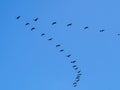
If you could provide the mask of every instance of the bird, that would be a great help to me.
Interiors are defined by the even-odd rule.
[[[53,22],[52,25],[58,24],[57,23],[57,22]]]
[[[84,29],[88,29],[88,26],[87,26],[85,27],[84,28]]]
[[[77,76],[81,76],[83,74],[79,73],[81,74],[77,74]]]
[[[67,24],[67,27],[72,25],[72,23],[68,23],[70,24]]]
[[[22,16],[17,16],[16,19],[18,19]]]
[[[35,27],[34,27],[30,29],[32,30],[31,31],[35,30]]]
[[[76,80],[76,82],[79,82],[81,80]]]
[[[75,65],[73,65],[73,68],[78,67]]]
[[[25,24],[26,26],[30,24],[31,23],[27,23]]]
[[[61,49],[60,51],[59,49],[59,52],[63,52],[64,50],[65,49]]]
[[[77,85],[74,85],[75,88]]]
[[[62,45],[58,44],[57,43],[56,47],[60,47]]]
[[[35,21],[36,21],[40,18],[34,18],[36,19],[32,19]]]
[[[100,32],[104,32],[106,30],[101,29],[103,30],[100,30]]]
[[[82,72],[80,71],[76,72],[78,73]]]
[[[77,70],[79,68],[77,67],[73,69]]]
[[[77,84],[78,83],[74,82],[73,85]]]
[[[72,55],[70,54],[65,57],[69,57],[68,58]]]
[[[50,41],[54,38],[49,38],[48,41]]]
[[[44,36],[45,34],[46,33],[42,33],[41,36]]]
[[[71,61],[71,63],[75,63],[77,61]]]

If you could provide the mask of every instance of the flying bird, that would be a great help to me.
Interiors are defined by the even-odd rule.
[[[82,72],[80,71],[76,72],[78,73]]]
[[[71,61],[71,63],[75,63],[77,61]]]
[[[46,33],[42,33],[41,36],[44,36],[45,34]]]
[[[57,22],[53,22],[52,25],[58,24],[57,23]]]
[[[100,30],[100,32],[104,32],[106,30],[101,29],[103,30]]]
[[[57,43],[56,47],[60,47],[62,45],[58,44]]]
[[[26,26],[30,24],[31,23],[27,23],[25,24]]]
[[[59,52],[63,52],[64,50],[65,49],[61,49],[60,51],[59,49]]]
[[[77,67],[73,69],[77,70],[79,68]]]
[[[73,65],[73,68],[78,67],[75,65]]]
[[[31,31],[35,30],[35,27],[34,27],[30,29],[32,30]]]
[[[69,57],[68,58],[72,55],[70,54],[65,57]]]
[[[48,41],[50,41],[54,38],[49,38]]]
[[[22,16],[17,16],[16,19],[18,19]]]
[[[75,88],[77,85],[74,85]]]
[[[67,27],[72,25],[72,23],[68,23],[70,24],[67,24]]]
[[[40,18],[34,18],[36,19],[32,19],[35,21],[36,21]]]
[[[84,28],[84,29],[88,29],[88,26],[87,26],[85,27]]]

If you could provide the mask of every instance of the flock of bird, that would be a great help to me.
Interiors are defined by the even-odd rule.
[[[72,82],[73,86],[74,87],[75,87],[79,84],[78,83],[80,80],[82,73],[81,75],[81,71],[77,64],[77,61],[75,60],[70,61],[71,65],[72,63],[72,67],[77,73],[77,74],[73,83]],[[72,54],[68,54],[64,56],[66,56],[66,58],[71,58]],[[68,23],[67,25],[66,23],[66,27],[68,27],[72,26],[72,23]],[[39,20],[38,16],[37,18],[33,19],[33,21],[37,22]],[[52,41],[54,39],[52,37],[47,39],[48,41]],[[56,48],[61,47],[61,44],[58,44],[57,43]],[[56,22],[52,22],[51,25],[55,25],[58,23]],[[26,22],[25,25],[26,26],[30,25],[30,23],[28,22]],[[31,31],[33,31],[37,28],[33,27],[32,26]],[[64,52],[65,50],[64,49],[60,49],[59,52]],[[21,18],[21,16],[17,16],[16,18],[17,20]],[[88,29],[90,27],[86,26],[85,25],[84,29]],[[103,32],[106,30],[102,29],[100,30],[99,31],[99,32]],[[42,33],[41,36],[42,37],[46,35],[45,33]],[[116,34],[119,36],[120,36],[120,34]]]

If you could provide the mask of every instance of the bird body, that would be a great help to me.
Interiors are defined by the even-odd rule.
[[[17,16],[16,19],[18,19],[22,16]]]
[[[67,24],[67,27],[72,25],[72,23],[68,23],[70,24]]]
[[[85,27],[84,28],[84,29],[88,29],[88,26],[87,26]]]
[[[53,22],[52,25],[58,24],[57,23],[57,22]]]
[[[31,23],[27,23],[25,24],[26,26],[30,24]]]
[[[54,38],[49,38],[48,41],[50,41]]]
[[[56,47],[60,47],[62,45],[58,44],[57,43]]]
[[[42,33],[41,36],[44,36],[45,34],[46,33]]]
[[[31,27],[31,31],[35,30],[34,26],[32,29]]]
[[[34,18],[36,19],[32,19],[35,21],[36,21],[40,18]]]
[[[106,30],[101,29],[103,30],[100,30],[100,32],[104,32]]]

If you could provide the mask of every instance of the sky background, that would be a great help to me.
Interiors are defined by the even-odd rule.
[[[120,79],[120,37],[116,35],[120,32],[119,28],[120,24],[120,0],[0,0],[0,25],[1,29],[0,30],[0,90],[120,90],[120,85],[119,87]],[[77,60],[77,64],[81,70],[82,75],[78,84],[78,85],[75,89],[72,84],[76,76],[75,69],[74,71],[70,62],[72,60]],[[63,46],[58,49],[54,46],[59,43]],[[65,57],[68,53],[72,54],[71,58],[69,59]],[[65,49],[65,52],[59,54],[59,49]],[[29,30],[33,27],[36,27],[36,30],[32,32]],[[53,26],[51,24],[54,20],[58,23]],[[16,20],[16,16],[20,15],[22,17],[18,20]],[[25,22],[30,22],[30,26],[25,26]],[[36,22],[32,20],[37,17],[40,19]],[[66,27],[68,23],[74,24],[70,27]],[[99,30],[104,28],[105,32],[100,33]],[[86,30],[82,29],[86,26],[89,26],[89,29]],[[46,33],[45,37],[40,36],[41,33]],[[47,41],[51,36],[54,39],[51,41]]]

